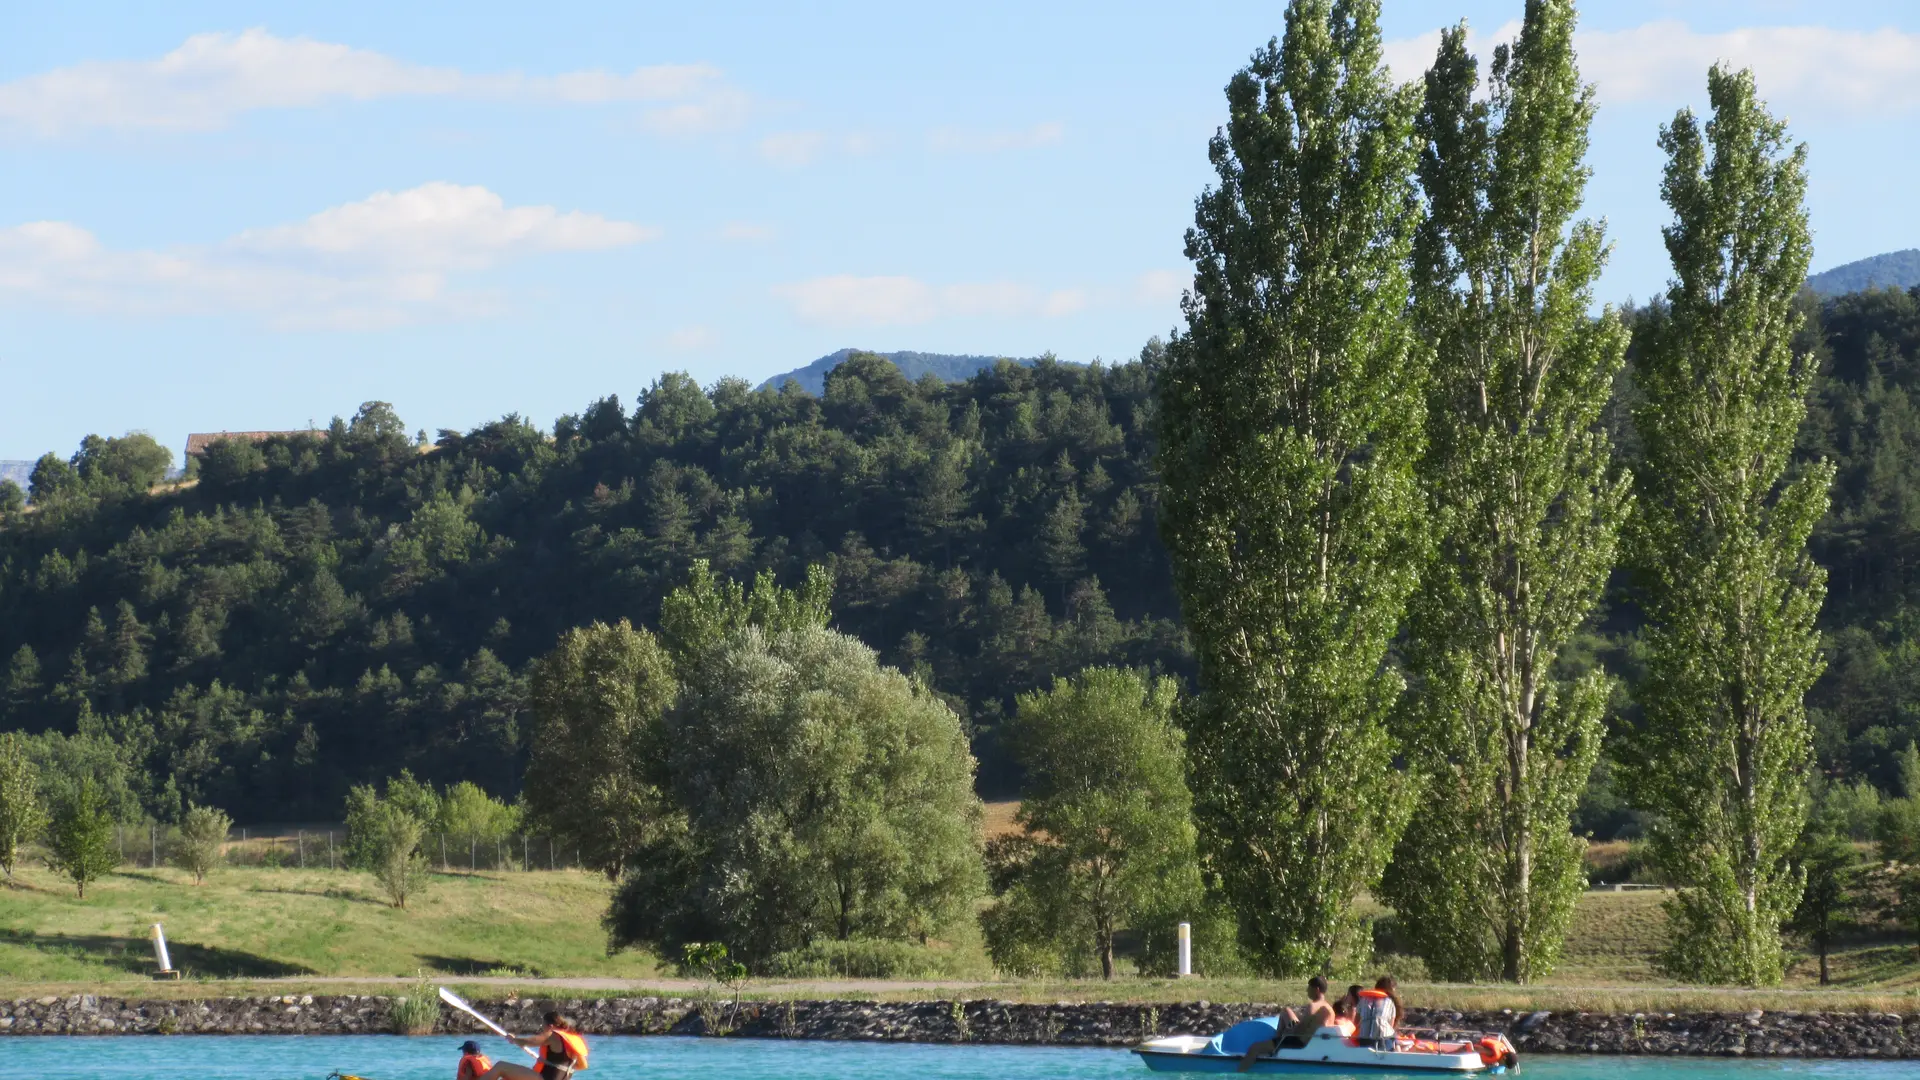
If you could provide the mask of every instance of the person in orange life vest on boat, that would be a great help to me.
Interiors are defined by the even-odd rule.
[[[531,1067],[514,1062],[495,1063],[479,1080],[568,1080],[575,1073],[588,1068],[588,1048],[585,1040],[567,1019],[556,1012],[549,1012],[544,1016],[545,1025],[539,1033],[530,1037],[515,1037],[511,1040],[520,1046],[539,1050],[540,1055],[536,1065]]]
[[[1360,990],[1357,1014],[1357,1040],[1359,1045],[1385,1050],[1395,1050],[1397,1032],[1395,1028],[1402,1012],[1397,993],[1397,983],[1391,975],[1385,975],[1378,978],[1374,990]]]
[[[457,1069],[456,1080],[477,1080],[491,1069],[492,1062],[480,1050],[479,1044],[471,1039],[461,1045],[460,1050],[462,1055]]]

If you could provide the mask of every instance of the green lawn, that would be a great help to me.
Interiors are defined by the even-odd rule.
[[[0,889],[0,969],[11,982],[143,982],[153,967],[148,932],[154,921],[164,923],[175,966],[191,978],[242,978],[274,976],[410,976],[421,970],[452,975],[564,975],[639,978],[654,974],[652,958],[632,951],[609,958],[600,919],[610,895],[606,879],[583,872],[436,874],[404,912],[385,905],[368,875],[346,871],[248,868],[222,869],[197,886],[183,872],[166,868],[122,871],[94,884],[83,901],[45,870],[24,869],[18,888]]]
[[[24,869],[18,888],[0,888],[0,998],[78,992],[184,995],[289,992],[289,985],[249,989],[253,980],[285,976],[295,980],[411,977],[420,972],[452,984],[474,976],[651,979],[663,974],[644,952],[607,956],[600,920],[610,893],[604,878],[581,872],[438,874],[405,912],[382,903],[370,878],[357,872],[244,867],[219,870],[202,886],[173,869],[122,871],[96,884],[84,901],[44,869]],[[1401,976],[1411,1003],[1466,1008],[1581,1008],[1612,1011],[1770,1008],[1868,1008],[1920,1012],[1920,967],[1909,942],[1865,938],[1835,953],[1833,989],[1816,990],[1813,961],[1797,961],[1783,990],[1756,994],[1678,987],[1651,966],[1665,932],[1660,894],[1596,892],[1583,895],[1558,971],[1545,984],[1528,988],[1443,986],[1425,982],[1417,960],[1390,956],[1376,962]],[[1277,1001],[1299,996],[1294,983],[1247,979],[1152,980],[1128,976],[1116,981],[1038,981],[938,990],[963,978],[932,979],[917,987],[864,980],[759,980],[760,992],[804,996],[983,996],[1038,1001],[1074,998],[1142,1002],[1190,999]],[[190,979],[182,984],[153,984],[148,929],[156,921],[165,923],[175,963]],[[975,934],[946,944],[941,970],[992,979]],[[393,984],[312,985],[333,992],[395,992]],[[597,991],[569,988],[567,996],[621,992],[610,986]],[[1372,977],[1369,971],[1341,973],[1341,981]],[[497,985],[475,991],[487,997],[507,992]]]

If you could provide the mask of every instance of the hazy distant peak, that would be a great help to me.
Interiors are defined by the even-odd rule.
[[[1906,289],[1920,284],[1920,249],[1908,249],[1876,255],[1845,264],[1810,276],[1807,282],[1809,288],[1822,296],[1833,296],[1875,288],[1892,287]]]
[[[1020,365],[1032,365],[1036,358],[1015,358],[981,355],[936,354],[913,351],[896,351],[876,353],[894,363],[909,380],[916,380],[929,372],[948,382],[962,381],[1004,359]],[[849,347],[840,349],[797,369],[772,377],[762,384],[764,388],[778,388],[791,379],[816,396],[824,396],[826,374],[856,352],[868,351]]]

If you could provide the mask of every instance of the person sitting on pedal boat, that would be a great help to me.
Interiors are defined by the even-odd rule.
[[[1356,1024],[1358,1044],[1384,1050],[1394,1050],[1396,1038],[1396,1026],[1401,1014],[1400,1003],[1396,993],[1397,983],[1391,975],[1383,975],[1377,981],[1374,990],[1360,990]]]
[[[469,1040],[461,1045],[460,1050],[462,1055],[457,1068],[456,1080],[477,1080],[491,1069],[492,1063],[481,1051],[477,1041]]]
[[[1355,1019],[1356,1003],[1361,987],[1355,986],[1345,995],[1333,1002],[1334,1026],[1340,1030],[1345,1037],[1351,1040],[1356,1030]]]
[[[588,1067],[588,1049],[585,1040],[567,1019],[557,1012],[548,1012],[544,1018],[545,1025],[539,1033],[530,1037],[514,1037],[512,1041],[521,1046],[540,1050],[540,1056],[537,1066],[531,1067],[512,1062],[495,1063],[479,1080],[568,1080],[575,1073]]]
[[[1322,976],[1317,975],[1310,978],[1308,985],[1309,1004],[1301,1012],[1289,1006],[1282,1011],[1291,1030],[1272,1039],[1253,1043],[1243,1054],[1238,1071],[1248,1071],[1256,1057],[1271,1056],[1277,1048],[1303,1048],[1320,1028],[1336,1023],[1332,1006],[1326,999],[1327,982]]]

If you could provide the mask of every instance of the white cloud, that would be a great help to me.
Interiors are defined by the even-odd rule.
[[[692,325],[679,328],[667,334],[663,342],[669,349],[688,352],[704,350],[712,346],[717,338],[710,327],[702,325]]]
[[[1061,317],[1076,314],[1105,299],[1093,290],[1075,287],[1047,291],[1009,280],[935,285],[913,277],[832,275],[775,287],[774,292],[804,321],[836,327],[877,327],[919,324],[947,317]]]
[[[1762,96],[1780,111],[1898,113],[1920,108],[1920,35],[1889,28],[1867,32],[1812,26],[1747,27],[1718,33],[1697,32],[1678,20],[1662,20],[1619,31],[1577,31],[1575,45],[1583,77],[1595,85],[1599,99],[1607,103],[1699,104],[1704,95],[1706,72],[1716,62],[1753,69]],[[1441,33],[1437,29],[1415,37],[1385,43],[1384,57],[1397,78],[1418,78],[1432,62]],[[1509,21],[1488,37],[1469,33],[1469,48],[1486,61],[1496,43],[1515,39],[1521,24]]]
[[[938,128],[929,132],[927,138],[929,147],[935,151],[958,153],[992,153],[1035,148],[1059,143],[1065,136],[1064,124],[1046,121],[1025,129],[1009,131],[971,131],[954,128]]]
[[[577,211],[564,213],[551,206],[506,207],[502,197],[483,187],[431,182],[402,192],[379,192],[366,199],[322,211],[297,224],[247,230],[230,243],[240,250],[269,253],[294,252],[374,261],[393,266],[421,266],[439,269],[479,269],[505,257],[538,252],[596,250],[625,246],[657,238],[657,229]]]
[[[797,168],[811,165],[829,152],[845,156],[860,156],[871,152],[874,148],[872,137],[859,133],[841,134],[837,135],[819,131],[804,130],[773,133],[763,138],[758,147],[763,158],[776,165],[789,168]]]
[[[814,131],[794,131],[774,134],[763,138],[759,145],[760,154],[772,163],[789,167],[800,167],[811,163],[825,146],[827,137],[822,133]]]
[[[0,230],[0,303],[48,304],[91,313],[145,316],[245,314],[283,329],[364,329],[432,319],[476,317],[500,310],[505,298],[484,288],[455,288],[451,276],[521,255],[547,251],[590,250],[637,243],[653,234],[643,226],[545,207],[510,207],[485,188],[430,183],[405,192],[385,193],[316,214],[302,223],[244,232],[222,243],[163,251],[110,249],[87,230],[67,222],[32,222]]]
[[[92,61],[0,83],[0,121],[50,136],[93,128],[201,131],[222,128],[244,112],[404,96],[436,96],[578,104],[617,102],[655,103],[641,121],[651,129],[674,133],[733,126],[747,111],[745,94],[724,84],[719,70],[703,65],[660,65],[621,73],[585,71],[548,76],[467,73],[451,68],[415,65],[377,52],[303,38],[282,38],[258,27],[238,34],[200,33],[157,60]]]
[[[1661,21],[1622,31],[1583,33],[1576,40],[1582,66],[1605,101],[1687,102],[1703,96],[1707,68],[1718,61],[1753,69],[1762,96],[1782,107],[1873,112],[1902,112],[1920,105],[1920,36],[1889,28],[1868,32],[1814,26],[1745,28],[1717,34],[1697,33],[1678,21]]]
[[[720,239],[737,242],[762,242],[774,238],[775,231],[772,227],[748,222],[735,221],[724,224],[720,231]]]
[[[1154,306],[1177,302],[1191,282],[1191,273],[1165,270],[1155,270],[1142,274],[1134,280],[1131,290],[1132,299],[1141,306]]]

